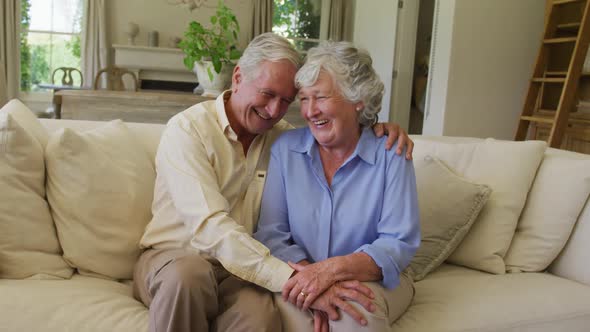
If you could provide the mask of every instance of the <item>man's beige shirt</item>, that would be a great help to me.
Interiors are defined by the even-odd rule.
[[[152,208],[153,216],[140,242],[143,248],[167,249],[172,248],[187,248],[215,258],[230,272],[238,277],[278,293],[293,271],[287,264],[272,256],[266,247],[251,237],[258,219],[260,204],[272,142],[284,131],[293,127],[282,120],[265,134],[256,137],[245,156],[235,133],[230,126],[225,110],[224,97],[228,97],[230,92],[226,92],[214,101],[200,103],[174,116],[163,133],[156,157],[157,175]]]

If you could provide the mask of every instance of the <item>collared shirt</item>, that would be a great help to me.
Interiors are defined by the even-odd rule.
[[[227,91],[214,101],[208,101],[195,105],[172,118],[163,133],[156,157],[156,167],[157,175],[152,208],[153,218],[147,226],[140,243],[142,247],[159,249],[174,248],[188,248],[217,259],[227,270],[238,277],[276,292],[280,290],[293,271],[286,263],[270,255],[269,250],[251,236],[258,218],[261,197],[272,143],[284,131],[292,127],[282,120],[265,134],[258,135],[251,144],[246,157],[236,134],[229,125],[224,103],[231,93]]]
[[[408,265],[420,243],[419,216],[414,168],[412,162],[384,148],[385,138],[376,138],[371,129],[364,129],[355,150],[334,174],[331,186],[327,183],[319,154],[318,145],[307,127],[287,132],[280,137],[273,146],[264,191],[258,227],[255,237],[270,248],[272,254],[285,261],[297,262],[305,259],[314,263],[335,256],[347,255],[356,252],[366,252],[382,270],[383,277],[382,284],[389,289],[399,285],[399,275]]]

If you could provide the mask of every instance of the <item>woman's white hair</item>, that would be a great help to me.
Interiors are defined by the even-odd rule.
[[[377,122],[383,96],[384,86],[374,69],[372,65],[372,59],[366,50],[357,48],[351,42],[339,42],[327,41],[309,50],[304,64],[296,74],[295,81],[297,88],[313,86],[322,71],[330,75],[338,88],[341,95],[348,101],[352,103],[362,102],[365,106],[359,111],[358,120],[361,126],[371,126]]]
[[[268,32],[258,35],[252,40],[244,51],[238,62],[238,66],[240,67],[246,81],[253,79],[257,76],[260,63],[266,61],[277,62],[283,60],[289,60],[298,70],[302,63],[301,57],[292,44],[285,38],[276,34]]]

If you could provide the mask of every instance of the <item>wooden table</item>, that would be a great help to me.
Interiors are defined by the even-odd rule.
[[[136,91],[84,90],[62,90],[56,93],[55,103],[61,108],[61,119],[91,120],[106,121],[118,119],[128,122],[157,123],[166,123],[171,117],[193,105],[211,99],[190,93],[180,92],[145,90]]]
[[[52,90],[52,107],[53,111],[47,114],[52,118],[60,119],[61,115],[61,106],[58,102],[60,99],[56,97],[56,93],[62,90],[76,90],[89,89],[81,86],[67,85],[63,85],[47,83],[41,83],[36,86],[43,89]]]

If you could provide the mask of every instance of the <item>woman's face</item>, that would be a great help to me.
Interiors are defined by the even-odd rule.
[[[315,139],[321,146],[329,148],[346,149],[355,148],[360,136],[360,127],[357,116],[358,116],[357,107],[361,107],[362,103],[352,103],[348,101],[339,93],[338,88],[330,75],[322,71],[314,85],[301,88],[298,94],[301,104],[301,114],[303,118],[307,123]]]

